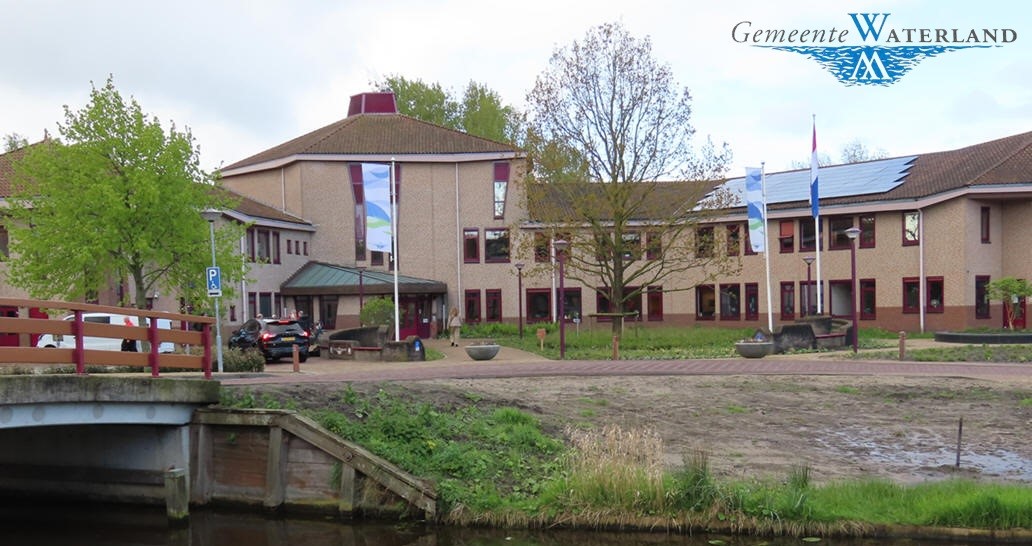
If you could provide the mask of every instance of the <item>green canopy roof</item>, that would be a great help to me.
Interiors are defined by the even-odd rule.
[[[357,295],[361,293],[367,295],[394,294],[394,274],[390,272],[349,267],[319,262],[309,262],[282,284],[280,290],[281,294],[286,296],[335,294],[340,295]],[[447,290],[447,284],[438,281],[423,279],[399,274],[397,278],[399,294],[444,294]]]

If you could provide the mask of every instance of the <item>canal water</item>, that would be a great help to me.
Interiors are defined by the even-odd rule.
[[[901,540],[770,538],[762,537],[732,537],[716,535],[688,536],[663,533],[631,533],[548,530],[539,531],[447,528],[408,523],[370,523],[348,524],[333,520],[269,518],[260,515],[206,510],[193,512],[187,527],[169,528],[162,508],[127,506],[7,503],[0,505],[0,545],[25,546],[318,546],[691,546],[940,546],[944,543]],[[950,542],[950,546],[975,546],[976,543]]]

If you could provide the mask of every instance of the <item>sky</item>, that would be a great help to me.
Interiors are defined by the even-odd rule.
[[[820,152],[838,162],[843,146],[856,140],[891,157],[948,150],[1032,130],[1032,11],[1019,2],[999,0],[895,0],[829,1],[825,0],[617,1],[523,0],[507,3],[473,0],[284,1],[0,0],[0,98],[0,135],[18,133],[32,142],[56,133],[66,105],[76,111],[88,103],[91,83],[102,86],[110,74],[122,96],[134,96],[146,113],[191,131],[200,149],[202,167],[214,170],[346,117],[349,96],[373,89],[371,83],[392,75],[438,83],[458,95],[473,80],[499,93],[505,103],[523,111],[526,95],[556,49],[566,47],[599,24],[618,21],[634,36],[651,39],[653,58],[670,66],[678,85],[691,90],[696,146],[707,137],[729,144],[735,156],[728,176],[742,176],[744,167],[764,165],[769,173],[808,163],[814,122]],[[807,56],[736,42],[731,31],[738,22],[749,21],[752,29],[848,29],[858,45],[857,29],[848,14],[887,13],[885,28],[1014,29],[1016,40],[996,47],[951,51],[922,61],[893,85],[846,86]]]

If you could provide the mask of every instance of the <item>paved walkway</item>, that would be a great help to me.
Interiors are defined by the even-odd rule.
[[[726,375],[889,375],[966,377],[1032,384],[1032,364],[954,363],[938,363],[835,359],[835,353],[812,353],[793,355],[774,355],[760,359],[650,360],[573,360],[561,361],[544,359],[538,355],[503,346],[498,355],[490,361],[475,361],[469,358],[462,347],[451,347],[446,340],[426,340],[427,346],[445,354],[445,359],[425,362],[371,362],[336,360],[312,357],[295,372],[290,362],[267,365],[265,374],[216,374],[215,378],[227,385],[364,381],[403,381],[407,380],[568,376]],[[950,344],[921,339],[908,341],[908,349]]]

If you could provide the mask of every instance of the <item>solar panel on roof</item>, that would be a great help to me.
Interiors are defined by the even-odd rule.
[[[887,192],[902,184],[910,167],[917,156],[904,157],[824,167],[819,171],[819,191],[821,199],[875,194]],[[810,171],[808,169],[786,172],[765,174],[766,195],[768,204],[809,200]],[[736,198],[736,202],[731,206],[745,206],[745,177],[728,180],[724,185]]]

